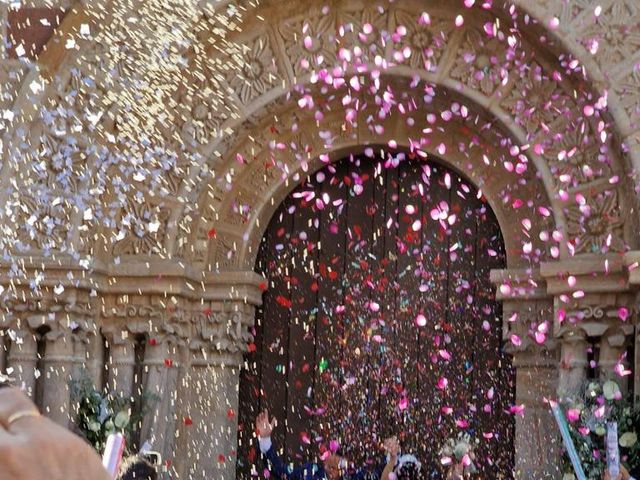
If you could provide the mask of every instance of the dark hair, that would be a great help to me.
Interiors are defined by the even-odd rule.
[[[397,480],[416,480],[420,478],[420,471],[415,463],[410,462],[402,465],[402,467],[395,472],[396,474]]]
[[[155,467],[148,461],[141,456],[135,455],[136,456],[129,457],[123,464],[120,469],[120,474],[117,480],[157,480],[157,475]]]

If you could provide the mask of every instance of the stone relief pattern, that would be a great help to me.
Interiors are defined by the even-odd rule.
[[[613,160],[607,144],[601,144],[592,125],[588,122],[579,117],[580,123],[568,125],[564,128],[553,129],[562,133],[559,139],[554,135],[548,138],[545,150],[545,157],[548,161],[548,165],[559,188],[576,187],[603,178],[610,178],[612,174],[610,165]],[[567,177],[571,179],[568,181],[562,179]]]
[[[362,53],[362,58],[372,62],[376,55],[385,56],[384,47],[380,44],[381,32],[388,30],[388,17],[380,13],[377,8],[357,7],[353,9],[347,10],[348,5],[342,5],[343,9],[338,11],[338,25],[344,26],[344,34],[340,38],[341,45],[347,46],[353,52],[355,46],[361,47]],[[366,24],[367,28],[371,27],[371,32],[367,34],[364,30]]]
[[[223,134],[222,125],[234,114],[235,108],[233,101],[225,97],[226,83],[216,71],[215,60],[208,61],[197,56],[192,61],[196,70],[192,75],[186,77],[184,83],[180,85],[170,105],[173,111],[172,116],[173,122],[166,123],[164,135],[177,150],[185,148],[189,151],[197,150],[210,142],[220,138]]]
[[[548,72],[537,62],[531,62],[531,64],[524,67],[522,71],[509,72],[511,76],[516,76],[501,105],[512,117],[519,126],[531,137],[542,129],[549,126],[557,116],[576,109],[575,103],[558,82],[552,80]]]
[[[408,45],[411,49],[411,55],[408,61],[408,65],[413,68],[419,69],[423,69],[430,72],[436,72],[453,37],[454,31],[454,25],[450,18],[448,19],[436,17],[432,17],[429,24],[419,24],[415,12],[411,12],[397,9],[394,13],[394,20],[396,25],[402,25],[406,26],[408,31],[403,43]]]
[[[131,341],[135,335],[142,334],[153,340],[154,344],[169,342],[175,345],[188,347],[196,352],[207,351],[233,353],[245,351],[247,345],[253,338],[248,330],[254,323],[253,307],[240,302],[217,303],[203,305],[199,302],[191,302],[173,297],[169,300],[156,296],[134,297],[124,295],[117,298],[107,297],[106,304],[101,313],[103,325],[101,329],[108,336],[109,340],[117,344],[123,344]]]
[[[254,211],[254,206],[258,204],[259,199],[255,194],[255,192],[250,192],[242,188],[236,190],[236,196],[232,199],[228,209],[224,217],[224,221],[229,224],[238,226],[247,224]]]
[[[281,79],[285,77],[279,70],[269,36],[264,34],[243,44],[244,55],[237,60],[229,59],[231,63],[241,60],[240,68],[228,68],[227,81],[244,106],[253,100],[281,83]]]
[[[624,221],[621,211],[617,190],[606,190],[586,198],[585,205],[578,206],[574,205],[567,209],[568,232],[570,237],[578,239],[575,248],[575,253],[605,253],[609,251],[625,251],[625,245],[623,227]]]
[[[193,316],[193,325],[195,332],[189,344],[190,349],[200,351],[204,349],[232,353],[245,352],[248,344],[254,339],[249,330],[254,321],[252,309],[225,309],[220,306],[214,305],[211,309]]]
[[[524,58],[507,59],[507,49],[505,45],[506,40],[501,41],[496,37],[488,39],[486,34],[474,29],[469,29],[465,33],[454,63],[448,75],[471,88],[489,96],[500,86],[502,81],[506,78],[507,72],[516,67],[518,60],[525,62]]]
[[[29,66],[22,62],[13,60],[0,61],[0,84],[2,88],[0,92],[0,112],[3,112],[0,116],[0,132],[3,133],[9,129],[11,123],[10,119],[4,117],[4,110],[13,111],[14,104],[18,96],[19,91],[22,86],[24,79],[31,69]]]
[[[115,255],[139,255],[163,253],[164,249],[163,243],[166,233],[167,222],[170,216],[170,212],[167,207],[155,206],[134,200],[129,200],[122,213],[122,224],[129,229],[122,233],[123,238],[115,242],[112,253]]]
[[[335,32],[336,18],[334,12],[327,15],[317,13],[296,19],[287,19],[279,26],[279,32],[284,43],[287,57],[291,64],[295,76],[299,77],[313,69],[329,68],[336,63]],[[306,35],[312,38],[312,46],[308,49],[304,47],[303,42]],[[307,61],[311,68],[304,68]]]
[[[213,267],[220,270],[229,269],[237,266],[239,262],[238,250],[241,246],[237,238],[235,238],[228,234],[218,233],[218,237],[214,243],[212,250],[212,260],[214,263]]]
[[[72,211],[70,203],[60,197],[49,200],[34,196],[24,195],[14,203],[16,214],[11,216],[10,221],[15,221],[14,225],[17,225],[15,249],[18,253],[26,253],[32,250],[47,252],[65,251],[70,233],[70,223],[69,212]]]
[[[574,0],[570,2],[558,2],[555,0],[547,0],[546,4],[554,4],[548,6],[554,9],[554,13],[559,12],[559,18],[561,22],[560,25],[568,25],[574,22],[583,22],[587,12],[593,13],[597,5],[603,3],[599,0]],[[550,15],[553,12],[549,11]]]
[[[614,0],[604,7],[600,16],[596,19],[595,15],[588,17],[588,24],[579,33],[580,41],[587,50],[592,52],[595,47],[594,42],[597,42],[597,50],[595,50],[595,58],[604,72],[616,69],[635,58],[640,50],[640,4],[634,0]]]
[[[614,87],[614,91],[617,95],[621,104],[632,123],[632,128],[640,128],[640,124],[638,121],[640,118],[640,67],[634,67],[630,72],[618,80]]]

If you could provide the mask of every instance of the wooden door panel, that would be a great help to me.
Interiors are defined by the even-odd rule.
[[[384,168],[380,160],[346,159],[308,178],[279,208],[266,231],[255,270],[266,276],[269,286],[257,318],[255,349],[249,353],[241,379],[238,478],[250,478],[250,470],[263,472],[247,427],[259,408],[269,408],[280,422],[273,439],[292,463],[318,459],[320,452],[337,439],[357,462],[371,456],[389,434],[402,436],[403,449],[417,454],[431,478],[441,478],[438,453],[443,441],[465,429],[478,437],[478,464],[485,478],[512,478],[514,421],[507,412],[512,403],[514,373],[508,357],[502,350],[500,308],[489,280],[489,270],[505,266],[504,246],[495,216],[467,180],[437,164],[413,160],[401,162],[397,168]],[[433,220],[431,211],[439,208],[457,216],[455,222]],[[314,192],[315,198],[307,201],[301,192]],[[447,388],[438,388],[440,378],[447,378]]]

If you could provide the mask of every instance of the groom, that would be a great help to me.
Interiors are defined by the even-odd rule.
[[[259,439],[260,449],[267,462],[267,467],[272,476],[277,480],[364,480],[368,478],[366,470],[360,470],[354,473],[347,472],[348,460],[344,457],[333,452],[324,460],[322,466],[314,463],[309,463],[295,468],[285,465],[278,455],[271,441],[271,434],[276,424],[275,419],[269,420],[268,410],[265,410],[256,417],[256,429]],[[380,474],[378,473],[372,478],[380,478]]]

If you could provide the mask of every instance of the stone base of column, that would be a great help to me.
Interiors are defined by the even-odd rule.
[[[516,462],[514,479],[561,479],[561,441],[558,428],[548,405],[544,402],[543,398],[555,398],[558,381],[558,353],[555,349],[551,350],[530,346],[527,350],[514,353],[514,365],[517,369],[516,386],[516,403],[525,405],[524,415],[516,417],[515,456]]]
[[[207,364],[193,365],[187,368],[182,380],[178,420],[179,428],[176,445],[176,465],[179,478],[193,480],[208,478],[230,479],[236,476],[237,410],[238,397],[229,393],[238,391],[240,355],[234,355],[223,358],[209,358]]]

